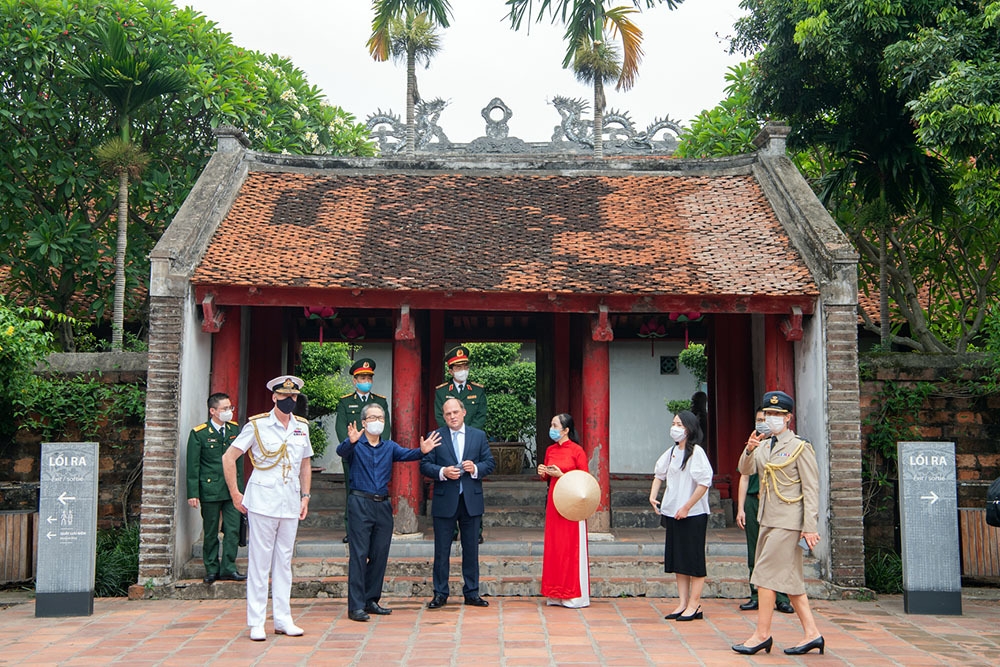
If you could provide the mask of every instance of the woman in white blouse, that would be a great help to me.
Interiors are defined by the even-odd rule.
[[[707,493],[713,479],[713,471],[702,444],[703,435],[697,418],[691,411],[683,411],[674,416],[669,438],[676,444],[671,445],[657,461],[649,499],[651,506],[661,514],[661,524],[666,528],[664,566],[667,573],[676,573],[679,602],[674,611],[664,617],[669,620],[691,621],[703,618],[700,601],[706,575],[705,547],[707,526],[710,510]],[[666,488],[661,502],[657,500],[660,488],[664,483]]]

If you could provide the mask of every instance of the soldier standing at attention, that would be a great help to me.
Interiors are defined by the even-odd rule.
[[[390,413],[386,397],[372,392],[374,373],[376,366],[375,361],[369,358],[361,358],[352,364],[350,371],[356,391],[342,396],[337,404],[335,428],[338,442],[343,442],[347,437],[349,424],[353,424],[355,429],[360,433],[363,429],[361,416],[363,408],[370,402],[382,406],[385,419],[384,429],[385,439],[391,439]],[[347,498],[350,494],[350,462],[342,457],[345,492],[345,508],[347,507]],[[344,519],[345,535],[343,539],[344,544],[349,542],[348,513],[345,509]]]
[[[465,424],[474,428],[485,431],[488,407],[485,387],[481,384],[468,381],[470,362],[469,350],[462,344],[450,349],[445,355],[445,361],[452,377],[451,381],[437,385],[435,392],[435,418],[439,428],[444,428],[446,423],[443,417],[443,404],[450,398],[456,398],[463,403],[466,411]],[[482,524],[480,521],[478,543],[484,543]],[[452,541],[458,540],[458,529],[456,525]]]
[[[195,427],[189,435],[187,446],[187,489],[189,506],[196,509],[200,508],[204,526],[203,557],[206,574],[203,581],[208,585],[219,580],[245,581],[247,577],[236,570],[240,515],[234,506],[223,475],[222,456],[241,430],[233,418],[233,407],[229,396],[224,393],[214,393],[208,398],[209,420]],[[238,485],[241,492],[244,488],[242,465],[237,465]],[[224,536],[220,563],[220,544],[219,539],[220,515]]]

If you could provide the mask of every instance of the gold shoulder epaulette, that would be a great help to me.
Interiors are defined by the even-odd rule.
[[[207,428],[207,424],[206,423],[202,423],[195,427],[194,427],[193,431],[198,432]]]
[[[354,392],[351,392],[340,397],[340,399],[345,399],[350,397],[354,395]]]
[[[380,398],[386,400],[386,396],[382,395],[372,392],[371,394],[372,396]]]
[[[295,419],[299,421],[304,423],[308,423],[310,421],[306,418],[298,415],[294,415]]]
[[[435,389],[440,389],[448,385],[449,383],[450,382],[445,382],[436,386]]]
[[[250,417],[247,419],[252,420],[256,420],[267,416],[271,413],[267,412],[264,412],[266,413],[261,413]]]
[[[475,382],[471,382],[471,380],[468,384],[482,388],[485,388],[483,384]]]
[[[238,426],[238,422],[234,420],[230,420],[230,421],[226,423],[231,424],[235,426]]]

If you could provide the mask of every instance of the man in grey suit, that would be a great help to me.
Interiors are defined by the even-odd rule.
[[[482,479],[494,471],[495,463],[488,445],[485,432],[465,425],[466,408],[457,398],[448,398],[442,407],[445,426],[438,430],[442,445],[425,454],[420,464],[421,474],[434,480],[432,508],[435,543],[433,573],[434,596],[428,604],[428,609],[439,609],[446,604],[449,593],[449,563],[453,531],[457,523],[461,533],[463,590],[466,605],[487,607],[488,603],[479,594],[478,538],[484,507]]]

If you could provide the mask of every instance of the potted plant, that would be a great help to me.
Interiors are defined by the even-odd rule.
[[[497,463],[496,473],[501,474],[519,474],[523,468],[526,450],[525,439],[535,435],[536,410],[534,398],[535,390],[535,363],[520,361],[520,343],[482,343],[468,345],[474,364],[470,377],[485,386],[488,398],[488,410],[485,430],[490,441],[491,452]]]

